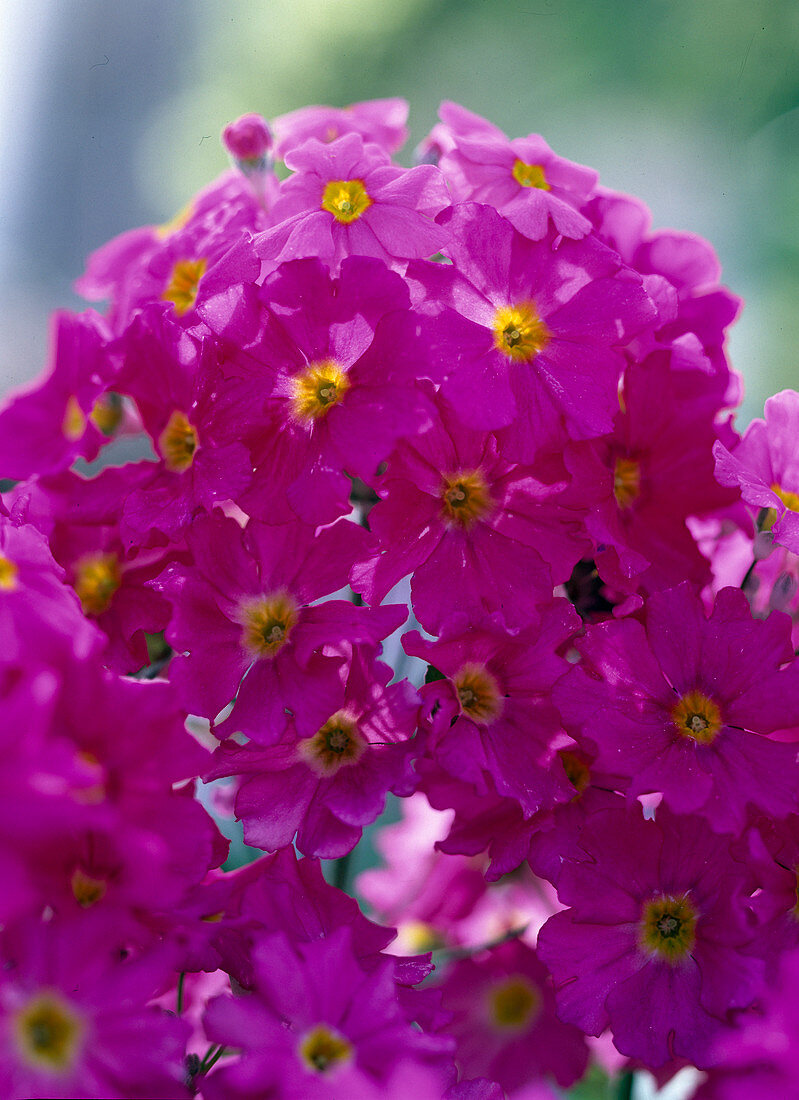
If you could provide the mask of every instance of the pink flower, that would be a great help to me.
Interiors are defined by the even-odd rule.
[[[438,169],[429,164],[406,170],[391,164],[389,156],[375,144],[365,144],[359,135],[350,133],[326,146],[314,138],[286,156],[286,164],[296,173],[283,183],[272,214],[277,224],[255,238],[255,253],[275,266],[283,260],[317,256],[336,271],[346,255],[376,256],[388,264],[404,269],[407,259],[435,254],[447,240],[447,233],[432,220],[450,203],[446,185]]]
[[[396,97],[354,103],[347,107],[313,106],[304,107],[275,118],[273,122],[276,155],[281,157],[312,138],[328,144],[344,135],[353,133],[384,148],[389,153],[394,153],[404,144],[408,133],[407,128],[408,104],[406,100]]]
[[[558,881],[558,895],[571,908],[550,918],[539,934],[538,953],[554,976],[559,1018],[597,1036],[609,1025],[619,1051],[654,1068],[680,1056],[701,1067],[710,1063],[712,1045],[725,1029],[729,1009],[747,1007],[759,991],[763,964],[748,952],[755,934],[743,900],[754,887],[744,867],[730,860],[727,841],[712,833],[695,817],[676,817],[660,806],[655,821],[644,820],[638,809],[597,812],[580,834],[580,857],[568,860]]]
[[[439,163],[459,200],[485,203],[492,206],[526,237],[537,241],[546,235],[550,221],[557,232],[571,238],[583,238],[592,226],[578,208],[592,195],[598,177],[594,170],[571,162],[555,155],[542,137],[535,134],[511,140],[497,128],[454,103],[444,101],[439,112],[452,147],[445,149]]]
[[[796,455],[796,440],[799,429],[799,394],[791,390],[783,390],[765,402],[765,419],[754,419],[739,443],[732,451],[717,441],[713,452],[716,459],[716,476],[722,485],[739,486],[743,500],[747,503],[770,511],[766,521],[776,542],[794,553],[799,553],[799,466]]]

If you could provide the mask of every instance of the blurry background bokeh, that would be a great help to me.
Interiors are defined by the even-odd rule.
[[[223,124],[253,109],[270,117],[313,102],[341,105],[374,96],[403,95],[410,101],[412,136],[402,160],[433,124],[440,99],[456,99],[515,136],[539,131],[561,155],[599,168],[603,184],[639,195],[652,209],[654,226],[688,229],[711,239],[721,259],[725,282],[748,303],[731,339],[732,362],[746,375],[747,397],[741,422],[761,413],[764,397],[785,386],[798,388],[799,272],[799,2],[792,0],[228,0],[224,3],[168,0],[0,0],[0,392],[22,383],[41,369],[46,355],[48,313],[56,307],[82,308],[70,288],[88,252],[122,230],[167,219],[228,163],[218,140]]]

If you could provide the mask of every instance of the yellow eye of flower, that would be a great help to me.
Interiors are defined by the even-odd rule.
[[[317,1025],[302,1037],[298,1047],[301,1059],[308,1069],[318,1074],[326,1074],[351,1060],[353,1051],[352,1045],[342,1036],[324,1025]]]
[[[75,442],[82,437],[86,429],[86,417],[80,405],[76,396],[72,395],[67,400],[62,426],[63,435],[70,442]]]
[[[197,297],[199,283],[207,267],[207,261],[203,258],[195,260],[181,260],[175,264],[170,279],[161,299],[173,303],[176,315],[181,316],[193,308]]]
[[[345,372],[330,358],[309,365],[306,370],[292,378],[294,411],[297,417],[303,420],[322,418],[336,405],[342,401],[350,386],[350,382]]]
[[[117,557],[112,553],[100,553],[93,555],[88,555],[78,560],[75,566],[75,574],[74,587],[80,600],[84,613],[88,615],[99,615],[107,610],[114,595],[120,586],[122,578]]]
[[[182,411],[177,410],[172,413],[166,426],[159,436],[158,441],[158,447],[164,459],[167,469],[173,472],[183,472],[191,466],[199,444],[197,431]]]
[[[517,158],[514,163],[512,170],[513,178],[523,187],[540,189],[548,191],[551,189],[546,179],[544,169],[542,165],[534,164],[528,164]]]
[[[546,325],[539,315],[535,305],[531,300],[513,306],[503,307],[496,311],[493,328],[495,346],[501,353],[514,360],[529,362],[549,343],[551,335]]]
[[[494,721],[502,711],[504,700],[498,684],[495,678],[484,665],[467,662],[458,671],[452,679],[455,687],[463,713],[474,722],[487,725]]]
[[[359,729],[355,720],[344,711],[338,711],[311,737],[300,741],[296,749],[300,756],[317,775],[331,777],[343,767],[354,765],[360,759],[367,747],[368,743]]]
[[[668,894],[651,899],[645,904],[639,926],[639,943],[642,948],[658,956],[670,964],[676,964],[693,950],[696,939],[697,912],[686,894],[677,898]]]
[[[367,192],[363,181],[359,179],[347,180],[330,180],[325,187],[322,198],[321,207],[332,214],[340,223],[349,224],[360,217],[373,201]]]
[[[627,457],[620,457],[615,461],[614,472],[614,496],[620,508],[625,509],[629,508],[640,495],[641,487],[641,469],[640,464],[637,460]]]
[[[240,613],[243,627],[242,642],[245,649],[255,658],[273,658],[287,642],[298,618],[298,606],[289,592],[281,591],[246,601],[242,606]]]
[[[504,1031],[520,1032],[527,1030],[541,1010],[541,995],[525,976],[516,975],[509,977],[492,988],[489,995],[489,1015],[494,1026]]]
[[[445,522],[468,529],[474,522],[486,516],[494,506],[484,477],[479,470],[457,472],[444,476],[441,494]]]
[[[710,744],[715,738],[723,725],[720,709],[714,701],[697,690],[693,690],[684,694],[671,711],[672,722],[677,730],[682,736],[692,739],[701,744]]]
[[[13,1024],[16,1041],[25,1062],[36,1069],[54,1072],[69,1070],[78,1053],[84,1029],[82,1022],[69,1004],[57,993],[49,991],[41,993],[15,1014]]]
[[[17,583],[18,568],[16,564],[5,556],[0,555],[0,591],[12,591],[16,589]]]

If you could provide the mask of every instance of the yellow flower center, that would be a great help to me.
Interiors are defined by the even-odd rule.
[[[513,177],[522,187],[542,189],[549,192],[551,186],[547,183],[543,166],[536,164],[529,164],[517,158],[514,163],[512,170]]]
[[[69,442],[75,442],[83,436],[86,428],[86,417],[75,395],[71,395],[67,401],[62,426],[63,435]]]
[[[496,311],[493,328],[495,348],[513,360],[529,362],[548,344],[551,335],[546,325],[539,315],[533,301],[524,301],[513,306],[503,307]]]
[[[614,496],[620,508],[625,509],[629,508],[640,495],[641,487],[641,471],[640,464],[637,460],[627,457],[620,457],[615,461],[614,472]]]
[[[81,1020],[64,999],[56,992],[45,992],[38,995],[14,1015],[13,1028],[18,1047],[25,1061],[36,1069],[56,1072],[70,1069],[78,1053],[84,1029]]]
[[[330,409],[341,402],[350,387],[350,382],[345,372],[330,358],[309,365],[304,372],[292,378],[294,415],[303,420],[323,418]]]
[[[720,709],[714,701],[697,690],[691,690],[683,695],[671,712],[671,719],[676,729],[682,736],[690,738],[702,744],[709,744],[714,740],[723,724]]]
[[[343,767],[356,764],[363,754],[368,744],[353,718],[343,711],[337,711],[312,737],[301,740],[297,747],[298,754],[316,774],[325,777],[331,777]]]
[[[88,615],[99,615],[106,611],[121,583],[121,573],[116,555],[112,553],[99,553],[94,555],[88,555],[79,559],[75,566],[75,574],[74,587],[80,600],[84,613]]]
[[[591,777],[589,766],[576,754],[568,750],[560,750],[559,756],[568,780],[575,787],[577,797],[589,786]]]
[[[466,529],[472,526],[474,522],[485,517],[493,507],[493,502],[484,478],[479,470],[472,471],[460,471],[453,474],[444,476],[441,496],[445,521]]]
[[[308,1069],[319,1074],[325,1074],[351,1060],[353,1049],[351,1044],[341,1035],[324,1025],[317,1025],[304,1035],[299,1044],[298,1049],[302,1060]]]
[[[644,905],[642,916],[639,926],[639,945],[645,950],[654,954],[672,964],[676,964],[693,950],[696,938],[697,913],[686,894],[679,897],[665,895],[653,898]]]
[[[366,190],[363,181],[359,179],[347,180],[330,180],[326,185],[322,196],[321,207],[332,214],[340,223],[348,224],[358,219],[373,202]]]
[[[521,1032],[528,1029],[541,1010],[541,997],[539,991],[522,974],[509,977],[492,988],[489,995],[489,1013],[491,1023],[496,1027],[505,1031]]]
[[[158,438],[158,447],[164,459],[167,469],[173,472],[183,472],[191,466],[199,444],[197,430],[189,421],[183,412],[177,410],[172,413],[166,426]]]
[[[173,269],[170,280],[163,294],[162,299],[173,303],[176,314],[181,316],[193,308],[197,295],[199,283],[207,267],[207,261],[202,258],[195,260],[183,260],[177,261]]]
[[[0,591],[12,591],[16,589],[17,585],[18,568],[16,564],[5,556],[0,555]]]
[[[113,435],[122,420],[122,400],[118,394],[108,391],[100,396],[95,402],[89,415],[92,421],[100,431],[107,436]]]
[[[771,489],[779,498],[788,510],[795,512],[799,512],[799,494],[788,490],[783,490],[778,483],[771,484]]]
[[[495,678],[484,665],[467,662],[459,670],[452,679],[458,696],[462,712],[474,722],[487,725],[494,721],[502,711],[504,701],[502,693]]]
[[[73,895],[82,908],[89,908],[102,899],[108,887],[105,881],[91,876],[77,866],[70,879]]]
[[[241,619],[243,627],[242,643],[247,652],[256,658],[273,658],[286,643],[292,630],[298,620],[298,609],[295,599],[286,591],[281,591],[247,601],[241,608]]]

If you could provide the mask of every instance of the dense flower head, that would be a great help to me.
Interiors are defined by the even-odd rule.
[[[643,202],[601,186],[595,171],[559,156],[539,134],[510,138],[488,120],[448,101],[409,170],[392,158],[406,137],[407,102],[391,99],[238,118],[222,136],[235,166],[199,193],[171,223],[126,232],[93,254],[77,289],[104,309],[56,315],[48,374],[0,408],[0,1091],[13,1096],[202,1096],[206,1099],[542,1100],[577,1081],[590,1059],[614,1074],[648,1069],[663,1084],[683,1065],[703,1068],[708,1098],[795,1093],[795,1029],[788,1004],[799,932],[799,664],[799,484],[795,484],[799,396],[784,390],[741,437],[730,414],[742,391],[725,342],[741,303],[723,284],[714,248],[693,234],[654,228]]]

